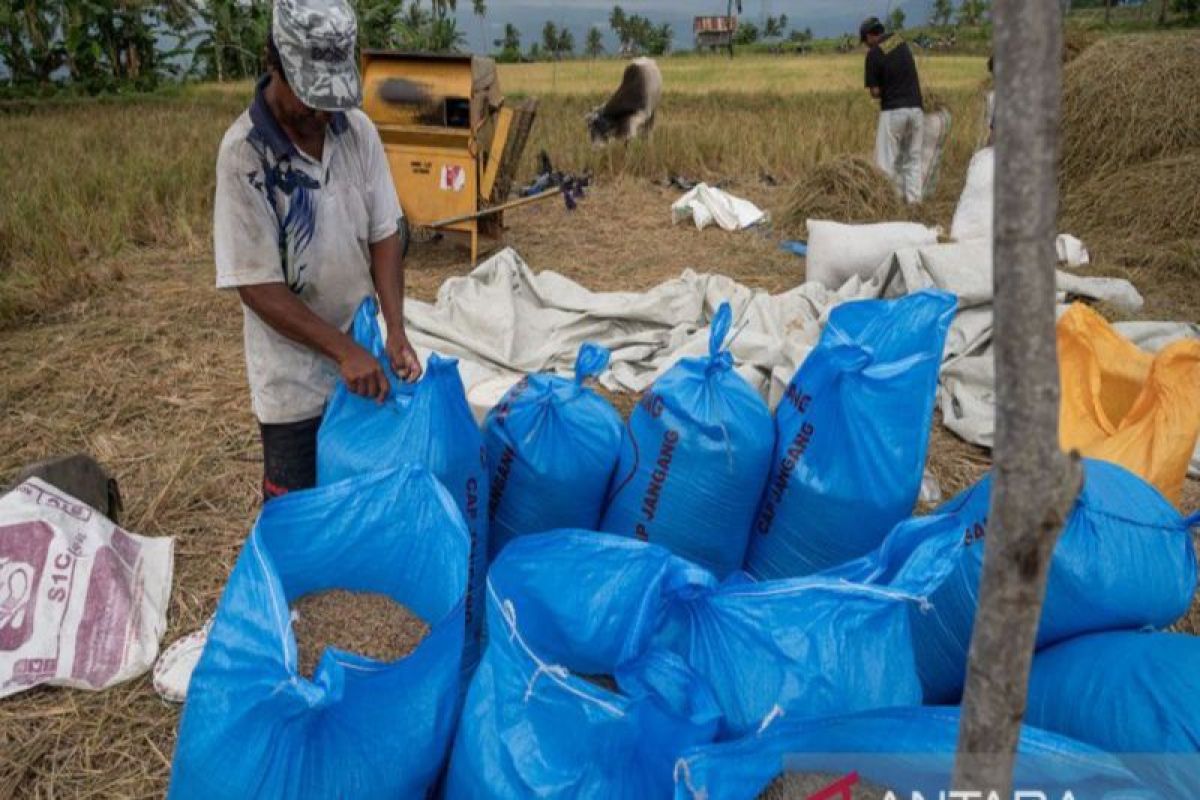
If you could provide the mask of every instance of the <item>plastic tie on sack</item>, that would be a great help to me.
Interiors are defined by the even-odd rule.
[[[611,355],[608,349],[591,342],[584,342],[579,349],[574,366],[575,375],[574,380],[576,385],[581,386],[588,380],[596,377],[604,371],[609,363]]]
[[[710,373],[714,371],[727,371],[733,367],[734,360],[732,354],[724,345],[732,324],[732,309],[729,301],[723,301],[719,307],[711,322],[709,341],[709,354],[710,362],[707,369]]]
[[[761,735],[764,732],[778,719],[785,716],[785,711],[780,705],[776,704],[771,709],[763,718],[757,730],[757,735]]]

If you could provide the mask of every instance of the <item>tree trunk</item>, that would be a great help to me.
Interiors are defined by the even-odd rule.
[[[1161,0],[1160,9],[1158,20],[1158,24],[1161,26],[1165,25],[1167,21],[1167,17],[1169,0]]]
[[[1104,21],[1106,26],[1110,24],[1111,20],[1111,12],[1112,0],[1105,0],[1105,14]]]
[[[997,0],[993,9],[996,89],[994,243],[994,349],[997,404],[992,492],[983,566],[962,709],[954,788],[1011,796],[1012,771],[1024,710],[1030,664],[1046,586],[1049,559],[1063,523],[1080,489],[1081,471],[1077,457],[1063,455],[1058,444],[1059,385],[1055,333],[1055,240],[1057,209],[1057,156],[1061,81],[1062,21],[1058,2]]]

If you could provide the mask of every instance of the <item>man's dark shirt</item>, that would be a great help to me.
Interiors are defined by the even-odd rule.
[[[881,110],[922,107],[922,98],[919,81],[914,59],[907,43],[898,34],[889,34],[867,52],[865,70],[865,86],[880,88]]]

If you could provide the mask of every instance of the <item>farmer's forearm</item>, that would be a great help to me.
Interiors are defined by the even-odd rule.
[[[339,364],[345,356],[355,345],[352,338],[318,316],[281,282],[238,287],[238,292],[243,302],[274,330],[286,337],[319,352]]]
[[[383,316],[389,332],[404,332],[403,314],[404,292],[404,269],[402,248],[399,234],[394,234],[370,246],[371,264],[371,273]]]

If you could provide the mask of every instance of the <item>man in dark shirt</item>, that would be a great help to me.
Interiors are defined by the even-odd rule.
[[[873,97],[880,101],[881,109],[877,132],[875,156],[878,166],[891,176],[901,196],[910,204],[921,201],[922,185],[920,154],[922,142],[923,118],[921,89],[914,59],[907,43],[896,33],[887,33],[879,18],[871,17],[860,25],[860,41],[869,47],[865,65],[865,85]]]

